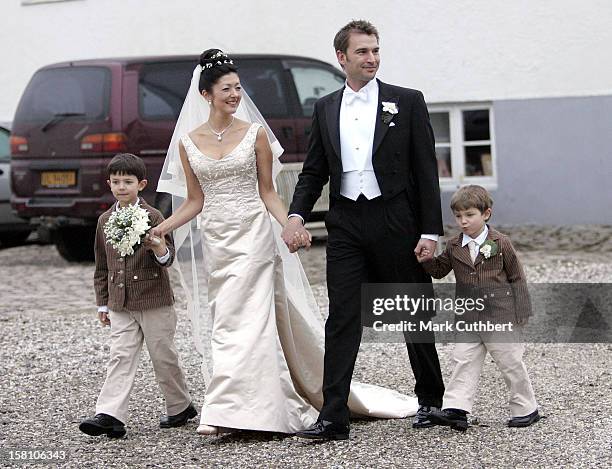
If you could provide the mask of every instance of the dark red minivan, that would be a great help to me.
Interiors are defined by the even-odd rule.
[[[19,215],[38,227],[41,236],[53,239],[62,257],[72,261],[90,260],[93,256],[93,239],[97,217],[112,204],[113,198],[106,184],[105,167],[115,153],[128,152],[142,156],[147,166],[149,185],[143,196],[167,215],[170,208],[169,197],[154,192],[173,129],[187,91],[198,56],[165,56],[161,57],[105,59],[68,62],[46,66],[35,73],[23,94],[14,119],[11,140],[12,166],[12,205]],[[345,76],[330,64],[310,58],[274,55],[234,55],[243,86],[255,102],[285,150],[282,160],[286,167],[277,180],[281,197],[289,202],[305,155],[314,103],[319,98],[341,87]],[[321,221],[327,208],[328,198],[324,195],[315,208],[314,221]]]

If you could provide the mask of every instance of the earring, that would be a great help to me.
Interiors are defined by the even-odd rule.
[[[212,101],[210,100],[208,100],[208,104],[211,105],[212,103]]]

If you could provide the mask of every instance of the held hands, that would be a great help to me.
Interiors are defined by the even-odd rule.
[[[422,263],[433,259],[434,254],[436,249],[437,242],[426,238],[421,238],[418,243],[414,251],[416,256],[419,263]]]
[[[282,230],[281,236],[287,247],[291,253],[297,252],[299,248],[304,247],[309,250],[312,240],[312,236],[304,227],[300,218],[298,217],[290,217]]]
[[[167,251],[167,248],[164,236],[161,231],[154,227],[144,236],[143,244],[147,250],[152,250],[159,258],[165,255]]]
[[[108,316],[108,312],[98,312],[98,317],[103,326],[110,326],[111,323],[109,318]]]
[[[163,239],[167,231],[163,230],[162,224],[159,225],[155,226],[150,229],[148,234],[153,237],[159,238]]]

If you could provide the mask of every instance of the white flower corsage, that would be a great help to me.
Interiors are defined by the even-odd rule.
[[[480,253],[484,256],[485,259],[488,259],[492,256],[496,255],[498,251],[498,244],[491,240],[487,240],[481,245],[480,249]]]
[[[398,112],[397,106],[396,103],[392,102],[382,102],[383,112],[387,112],[391,114],[397,114]]]
[[[393,118],[399,112],[397,104],[393,102],[382,102],[382,119],[383,123],[390,125]]]

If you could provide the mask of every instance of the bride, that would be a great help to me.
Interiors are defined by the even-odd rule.
[[[175,129],[158,188],[173,195],[174,214],[151,231],[155,237],[174,231],[181,282],[188,295],[188,307],[197,350],[202,354],[206,389],[198,433],[215,434],[226,429],[244,429],[288,433],[294,433],[315,424],[321,406],[324,347],[324,324],[297,254],[290,254],[279,234],[287,219],[287,211],[274,187],[274,179],[282,167],[278,159],[282,150],[263,118],[241,87],[237,70],[228,56],[217,49],[209,49],[202,54]],[[349,403],[352,414],[389,418],[402,418],[416,413],[417,400],[381,387],[352,382]],[[310,239],[295,238],[295,246],[310,245]]]

